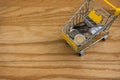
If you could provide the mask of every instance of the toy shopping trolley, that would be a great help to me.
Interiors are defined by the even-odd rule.
[[[101,40],[105,40],[107,39],[109,35],[109,31],[108,31],[110,27],[115,20],[120,14],[120,8],[115,7],[114,5],[109,2],[107,1],[109,0],[104,0],[106,3],[114,9],[115,9],[115,12],[114,13],[110,13],[97,4],[95,0],[85,0],[83,4],[81,6],[70,19],[63,28],[62,31],[62,36],[63,38],[67,43],[68,44],[78,53],[80,54],[78,55],[82,55],[85,51],[87,49],[91,46],[93,45]]]

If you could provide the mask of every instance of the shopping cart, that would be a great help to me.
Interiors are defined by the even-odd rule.
[[[62,31],[62,37],[67,43],[68,44],[78,53],[80,54],[78,55],[82,55],[85,51],[87,49],[101,40],[106,40],[109,36],[109,29],[112,24],[115,20],[120,14],[120,8],[115,7],[114,5],[107,0],[104,0],[104,2],[105,2],[115,10],[115,12],[113,13],[111,13],[104,9],[103,7],[99,6],[95,0],[85,0],[81,6],[70,19],[63,28]]]

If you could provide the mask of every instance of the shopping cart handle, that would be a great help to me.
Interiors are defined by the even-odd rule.
[[[107,0],[103,0],[114,9],[115,9],[115,14],[113,15],[118,16],[120,15],[120,8],[118,8],[111,3]]]

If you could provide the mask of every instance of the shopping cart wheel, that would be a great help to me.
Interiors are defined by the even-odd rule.
[[[66,42],[66,46],[70,46],[68,42]]]
[[[84,50],[82,50],[79,52],[79,56],[82,56],[84,54]]]
[[[109,36],[109,34],[106,34],[103,38],[102,40],[105,41]]]

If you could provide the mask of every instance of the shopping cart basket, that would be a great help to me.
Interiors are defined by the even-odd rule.
[[[104,2],[105,2],[115,10],[115,12],[111,14],[111,13],[104,9],[103,7],[99,6],[95,0],[85,0],[81,6],[70,19],[63,28],[62,31],[62,36],[63,38],[67,43],[68,44],[78,53],[80,54],[78,55],[82,55],[85,51],[87,49],[91,46],[100,41],[101,40],[106,40],[108,38],[109,34],[109,29],[112,24],[115,20],[120,14],[120,8],[118,8],[111,3],[107,0],[104,0]]]

